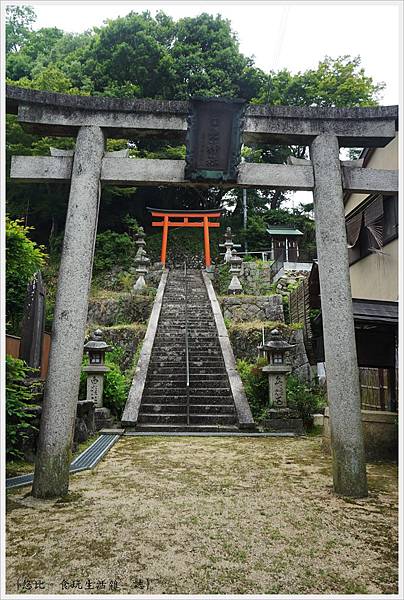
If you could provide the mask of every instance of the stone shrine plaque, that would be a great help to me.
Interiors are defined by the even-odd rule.
[[[191,102],[191,113],[188,120],[186,166],[185,171],[185,178],[196,181],[237,181],[237,167],[240,161],[241,137],[245,107],[245,100],[230,100],[218,98],[193,98]]]

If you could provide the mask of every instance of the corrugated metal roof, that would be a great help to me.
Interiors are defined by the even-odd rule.
[[[281,226],[280,227],[274,226],[272,226],[266,230],[271,235],[285,235],[283,236],[303,235],[303,234],[300,230],[293,228],[289,228]]]

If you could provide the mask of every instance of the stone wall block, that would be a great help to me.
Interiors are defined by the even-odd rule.
[[[222,296],[220,300],[222,311],[224,318],[236,322],[248,322],[256,320],[284,322],[283,306],[282,301],[282,296],[278,295],[266,296],[251,296],[235,295],[233,296]]]

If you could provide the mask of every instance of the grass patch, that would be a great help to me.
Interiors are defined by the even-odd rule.
[[[17,460],[13,461],[6,462],[6,478],[15,477],[21,475],[27,474],[32,472],[34,468],[34,463],[22,460]]]

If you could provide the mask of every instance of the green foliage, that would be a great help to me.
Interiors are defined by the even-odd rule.
[[[262,372],[262,367],[268,363],[265,358],[260,358],[255,364],[242,359],[237,360],[237,369],[240,375],[254,419],[259,421],[268,416],[269,402],[268,375]]]
[[[218,295],[228,295],[228,288],[230,284],[232,277],[229,271],[229,265],[225,263],[221,263],[216,266],[215,271],[214,287]]]
[[[5,31],[6,35],[6,52],[16,52],[29,38],[31,30],[31,24],[36,20],[36,14],[32,7],[20,5],[10,6],[10,5],[6,7],[6,27]]]
[[[122,372],[118,364],[107,358],[106,363],[110,370],[105,374],[104,381],[104,406],[110,409],[112,413],[119,418],[121,417],[126,401],[130,385],[125,376]]]
[[[295,375],[290,375],[287,380],[287,399],[288,407],[292,409],[300,418],[302,418],[305,425],[312,425],[312,415],[319,412],[322,412],[326,404],[326,400],[323,389],[318,385],[300,381]]]
[[[135,254],[136,247],[133,240],[127,233],[120,234],[113,231],[108,230],[97,235],[96,242],[94,262],[94,276],[102,272],[109,271],[114,267],[119,267],[123,269],[127,269],[133,265],[133,261]]]
[[[17,333],[22,317],[26,293],[27,285],[36,271],[40,269],[44,266],[47,255],[43,252],[43,248],[28,238],[28,234],[33,228],[25,227],[20,220],[12,220],[6,216],[6,280],[7,284],[6,295],[6,317],[10,327],[10,332]]]
[[[24,441],[35,428],[32,424],[33,414],[27,411],[32,407],[32,400],[35,393],[33,389],[28,387],[24,382],[31,370],[24,361],[14,358],[10,355],[6,355],[6,453],[8,459],[21,459],[23,455],[21,448]]]
[[[302,73],[292,74],[285,69],[276,73],[272,71],[267,78],[267,82],[258,98],[256,103],[267,103],[271,105],[313,106],[332,106],[339,107],[362,106],[376,106],[379,92],[384,88],[384,84],[376,84],[371,77],[367,77],[361,65],[361,56],[352,57],[346,55],[335,58],[326,56],[318,65],[317,69],[310,69]]]

